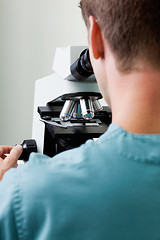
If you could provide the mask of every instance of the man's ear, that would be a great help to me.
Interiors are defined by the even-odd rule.
[[[98,23],[93,16],[90,16],[89,19],[89,43],[92,50],[93,56],[95,59],[104,58],[104,48],[103,41],[102,32],[98,24]]]

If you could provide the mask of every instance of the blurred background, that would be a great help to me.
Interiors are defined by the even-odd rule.
[[[0,0],[0,144],[15,145],[16,143],[20,143],[25,139],[31,138],[32,134],[33,100],[34,102],[34,89],[35,81],[53,73],[52,66],[56,47],[66,47],[70,45],[88,45],[87,40],[87,32],[81,15],[81,11],[79,7],[79,0]]]

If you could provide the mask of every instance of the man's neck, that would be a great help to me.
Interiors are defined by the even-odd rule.
[[[151,71],[143,71],[125,75],[116,75],[117,80],[114,77],[114,84],[112,84],[111,95],[112,110],[113,118],[113,122],[116,123],[126,130],[133,133],[146,134],[160,134],[160,72]]]

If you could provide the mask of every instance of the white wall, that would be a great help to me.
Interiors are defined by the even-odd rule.
[[[87,32],[83,20],[81,16],[81,12],[78,6],[80,0],[6,0],[0,0],[0,144],[9,144],[13,145],[31,137],[32,125],[33,108],[34,86],[35,80],[43,77],[52,73],[52,64],[56,47],[62,47],[70,45],[87,45]]]

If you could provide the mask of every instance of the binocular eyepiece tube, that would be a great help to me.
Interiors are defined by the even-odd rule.
[[[77,80],[82,81],[89,77],[93,74],[93,70],[90,59],[89,54],[89,49],[85,49],[80,55],[78,59],[71,65],[70,70],[72,74]]]

